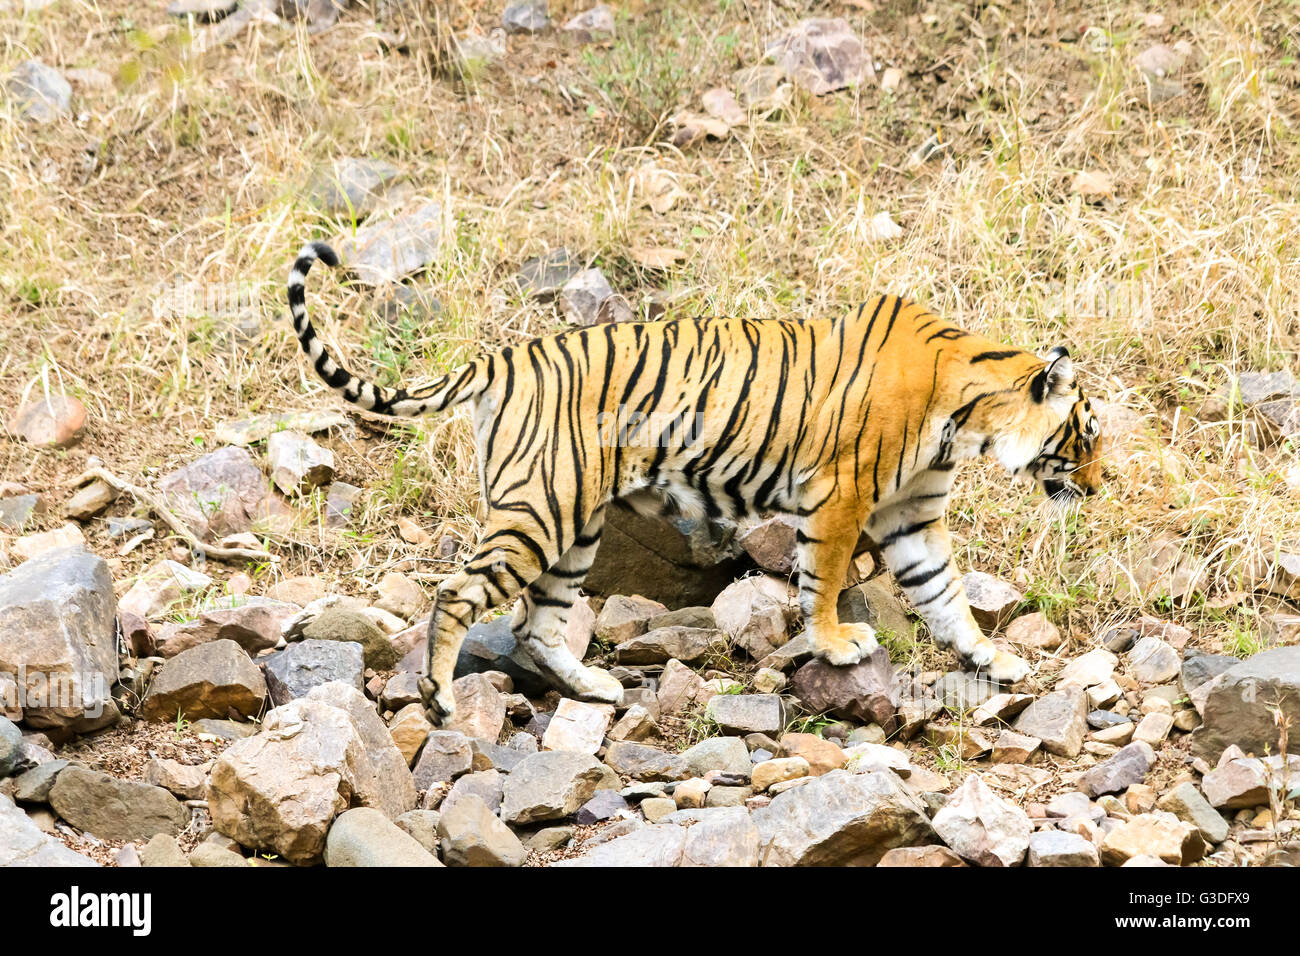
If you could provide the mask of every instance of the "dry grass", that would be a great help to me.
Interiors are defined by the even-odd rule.
[[[284,317],[282,285],[291,255],[306,236],[334,236],[345,224],[323,220],[299,196],[309,169],[338,156],[379,156],[401,167],[417,190],[444,202],[446,244],[431,271],[413,282],[442,301],[440,317],[384,324],[365,291],[313,276],[312,307],[329,341],[359,370],[388,380],[429,378],[471,353],[557,328],[554,309],[519,299],[509,278],[522,260],[561,243],[600,266],[637,309],[656,291],[683,313],[834,315],[875,291],[906,290],[969,328],[1024,346],[1069,345],[1091,393],[1138,416],[1115,440],[1104,497],[1068,515],[981,465],[964,472],[951,521],[964,564],[1017,579],[1077,643],[1145,608],[1187,623],[1209,648],[1257,635],[1262,596],[1238,593],[1237,572],[1259,549],[1300,544],[1297,498],[1284,479],[1295,449],[1256,447],[1243,423],[1201,421],[1195,410],[1236,371],[1296,367],[1298,340],[1297,54],[1300,12],[1239,1],[1167,5],[1162,26],[1143,25],[1147,8],[1134,4],[826,3],[718,0],[621,3],[618,41],[584,48],[560,34],[510,39],[507,66],[463,75],[447,65],[446,32],[495,26],[500,4],[443,3],[407,5],[411,55],[387,50],[365,10],[317,36],[292,26],[266,26],[204,53],[159,4],[62,0],[29,16],[0,3],[0,74],[29,57],[108,73],[107,88],[75,87],[74,120],[32,128],[0,105],[0,303],[0,396],[7,407],[43,376],[86,401],[93,421],[86,442],[69,452],[41,453],[0,441],[0,474],[62,495],[92,453],[121,475],[151,478],[194,457],[221,419],[334,403],[299,358]],[[332,439],[344,479],[371,491],[364,523],[348,540],[307,528],[267,576],[315,572],[355,587],[418,552],[394,534],[395,517],[408,514],[431,531],[473,536],[477,500],[468,425],[463,413],[409,425],[363,425]],[[817,99],[798,94],[789,110],[683,152],[665,144],[666,118],[741,67],[760,62],[764,39],[805,14],[846,15],[879,63],[905,72],[896,94],[873,85]],[[1211,576],[1205,597],[1184,608],[1115,591],[1162,534],[1178,539]],[[256,333],[241,339],[234,308],[155,315],[159,292],[190,281],[211,289],[251,288]],[[1132,60],[1148,44],[1191,42],[1183,97],[1153,105]],[[645,206],[634,174],[647,161],[675,178],[682,196],[664,215]],[[679,248],[686,257],[665,274],[640,268],[628,251],[641,245]],[[1085,169],[1112,177],[1114,197],[1087,202],[1070,184]],[[907,169],[910,151],[937,132],[949,148],[923,166]],[[867,222],[885,210],[904,228],[902,238],[873,242]],[[158,553],[146,549],[118,562],[122,580]],[[587,4],[552,0],[556,22]]]

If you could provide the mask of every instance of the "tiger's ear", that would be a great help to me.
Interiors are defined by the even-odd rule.
[[[1074,388],[1075,378],[1072,363],[1068,352],[1064,347],[1056,346],[1045,357],[1048,363],[1041,372],[1036,375],[1032,383],[1033,398],[1041,403],[1050,395],[1066,395]]]

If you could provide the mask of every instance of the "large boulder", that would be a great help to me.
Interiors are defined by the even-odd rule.
[[[1278,707],[1293,727],[1300,726],[1300,646],[1274,648],[1257,654],[1223,672],[1209,691],[1202,709],[1203,724],[1192,736],[1192,751],[1214,762],[1228,745],[1235,744],[1247,752],[1276,753],[1279,745],[1278,729],[1273,712]],[[1300,732],[1291,736],[1289,744],[1291,754],[1300,752]]]
[[[92,860],[66,847],[57,839],[45,833],[7,796],[0,794],[0,868],[21,867],[93,867],[99,865]]]
[[[162,667],[150,686],[142,705],[143,717],[153,721],[171,721],[181,715],[190,720],[207,717],[225,717],[232,711],[244,717],[254,716],[261,711],[267,696],[267,687],[262,672],[234,640],[219,640],[192,648],[171,659]]]
[[[823,866],[874,865],[891,848],[937,842],[937,838],[921,803],[906,788],[896,775],[886,770],[857,774],[838,769],[776,796],[769,805],[751,814],[758,831],[763,866]]]
[[[379,794],[376,806],[391,818],[395,818],[416,807],[417,797],[415,782],[406,760],[373,705],[364,694],[353,687],[340,682],[330,682],[312,689],[307,696],[308,700],[321,702],[345,711],[350,715],[360,734],[374,771]]]
[[[344,811],[329,829],[324,852],[324,863],[330,867],[438,867],[442,865],[432,853],[380,811],[366,807],[357,807]]]
[[[562,818],[575,812],[592,797],[597,789],[619,789],[618,776],[590,755],[559,751],[544,751],[528,755],[506,777],[503,787],[502,821],[513,824],[527,824]]]
[[[755,565],[733,541],[728,529],[702,520],[683,519],[669,520],[644,516],[626,507],[609,507],[600,545],[593,564],[584,582],[584,589],[599,595],[637,594],[660,602],[671,608],[710,604],[724,588]]]
[[[120,715],[110,693],[119,676],[115,623],[116,605],[108,564],[101,558],[76,548],[48,551],[0,577],[0,673],[22,677],[23,718],[33,728],[55,728],[80,733],[98,729],[113,723]]]
[[[295,864],[311,864],[321,861],[330,824],[337,815],[355,804],[383,809],[387,802],[380,776],[371,760],[364,737],[348,712],[318,700],[298,699],[267,713],[260,734],[236,742],[216,760],[209,783],[209,806],[214,828],[249,848],[276,853]]]
[[[49,793],[49,802],[54,811],[71,825],[102,839],[128,841],[147,840],[157,834],[177,835],[188,821],[188,812],[172,794],[162,788],[139,782],[123,780],[77,766],[68,766],[59,773]]]

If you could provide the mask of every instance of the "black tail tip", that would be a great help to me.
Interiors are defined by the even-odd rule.
[[[312,242],[311,246],[319,260],[323,262],[328,266],[332,268],[338,266],[339,262],[339,258],[333,249],[327,244],[323,242]]]

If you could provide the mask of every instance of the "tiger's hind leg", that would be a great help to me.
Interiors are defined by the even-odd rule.
[[[525,590],[515,610],[512,626],[516,638],[546,677],[568,696],[584,700],[620,704],[623,698],[623,686],[605,670],[583,665],[570,650],[565,641],[564,632],[570,610],[595,556],[604,522],[604,510],[600,509],[592,518],[582,532],[560,559]]]
[[[429,718],[436,726],[445,726],[454,718],[455,708],[452,685],[456,663],[466,632],[485,611],[512,599],[542,575],[546,552],[536,545],[531,537],[519,529],[494,524],[490,522],[478,551],[458,573],[439,585],[429,625],[426,654],[426,674],[419,682],[419,690]]]

